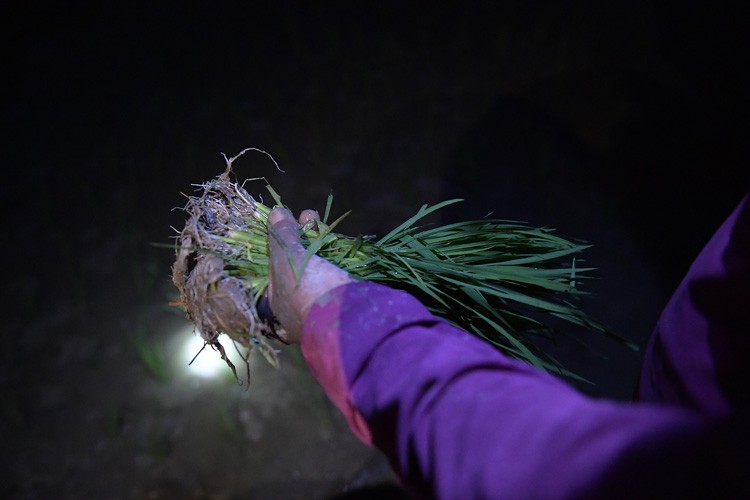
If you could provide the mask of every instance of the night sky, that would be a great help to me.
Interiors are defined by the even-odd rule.
[[[159,391],[177,390],[180,381],[156,382],[143,368],[129,338],[137,330],[167,343],[167,335],[156,327],[178,316],[164,311],[175,293],[168,280],[173,253],[153,244],[166,243],[183,221],[184,192],[224,171],[223,157],[253,146],[271,153],[286,173],[279,173],[265,155],[247,155],[234,167],[239,178],[266,176],[292,209],[321,208],[332,190],[338,213],[354,209],[341,230],[373,235],[392,228],[424,204],[460,195],[467,200],[442,221],[481,217],[488,213],[550,227],[593,243],[591,263],[601,271],[587,306],[633,341],[644,343],[667,299],[704,243],[750,187],[748,141],[748,34],[739,2],[690,2],[677,8],[650,2],[462,2],[430,10],[402,2],[217,2],[205,3],[13,2],[0,3],[2,30],[2,142],[4,235],[3,324],[0,348],[0,431],[3,441],[0,496],[19,498],[141,498],[204,498],[222,492],[229,498],[331,496],[354,484],[352,473],[329,464],[326,475],[301,462],[299,475],[270,475],[261,486],[224,471],[221,457],[256,461],[272,470],[282,448],[313,463],[321,459],[290,436],[276,442],[287,427],[268,427],[253,451],[218,448],[215,468],[184,461],[178,444],[187,438],[173,430],[186,409],[176,403],[165,411]],[[624,399],[632,392],[638,367],[637,355],[602,346],[612,360],[590,362],[575,353],[568,357],[597,382],[594,395]],[[377,470],[336,421],[325,445],[364,457],[362,470]],[[241,390],[230,384],[211,396],[237,399],[225,413],[245,438]],[[168,446],[154,450],[149,424]]]

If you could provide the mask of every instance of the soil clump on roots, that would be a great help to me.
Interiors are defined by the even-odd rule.
[[[251,286],[249,278],[232,276],[231,259],[237,252],[237,248],[226,241],[238,233],[256,235],[258,240],[267,242],[267,217],[269,208],[256,201],[243,187],[230,180],[233,162],[248,149],[231,158],[226,158],[227,164],[225,172],[216,178],[196,186],[203,192],[198,196],[190,196],[184,209],[188,216],[184,227],[177,238],[176,258],[172,270],[172,279],[179,292],[179,297],[174,305],[181,306],[189,319],[198,330],[205,344],[218,352],[237,377],[236,369],[217,338],[223,333],[246,351],[243,357],[246,361],[250,351],[256,347],[272,365],[278,366],[277,352],[265,338],[280,340],[277,332],[282,329],[270,314],[264,314],[266,299],[262,295],[268,284],[267,272],[262,276],[256,276],[256,287]],[[267,266],[267,246],[255,244],[253,250],[256,259],[265,259],[261,264]],[[248,251],[253,243],[248,242]]]

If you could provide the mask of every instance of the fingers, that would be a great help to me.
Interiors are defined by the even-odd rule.
[[[274,225],[282,221],[289,219],[294,220],[293,216],[290,210],[284,207],[277,207],[273,208],[269,214],[268,219],[270,225]]]
[[[269,285],[268,294],[273,302],[276,295],[289,292],[289,283],[295,283],[296,279],[294,269],[303,261],[305,251],[299,239],[299,227],[288,208],[275,208],[270,213],[268,219],[269,231]],[[279,303],[273,308],[278,316]]]
[[[300,251],[304,252],[299,237],[299,226],[288,209],[284,208],[275,208],[270,213],[268,218],[269,226],[269,242],[272,254],[276,250],[280,250],[285,253],[284,250],[296,252]]]
[[[304,250],[299,239],[299,226],[289,210],[284,208],[274,208],[268,216],[269,252],[269,283],[267,292],[272,312],[283,328],[284,332],[278,332],[286,343],[295,342],[296,332],[302,327],[292,301],[292,296],[296,287],[296,279],[293,268],[304,258]]]
[[[306,251],[300,241],[300,227],[288,209],[276,208],[271,211],[268,218],[269,226],[269,243],[270,257],[268,294],[272,311],[288,334],[284,341],[297,342],[305,317],[315,300],[331,289],[352,281],[348,273],[320,257],[313,256],[305,263]],[[300,217],[300,221],[319,220],[317,212],[308,209]]]
[[[287,209],[282,207],[278,207],[273,209],[269,215],[269,224],[273,226],[281,222],[287,223],[287,221],[293,220],[292,212]],[[315,209],[306,209],[301,212],[298,220],[300,225],[304,225],[311,221],[321,220],[319,214]]]
[[[309,222],[321,220],[319,214],[316,210],[310,209],[304,209],[300,214],[299,219],[299,223],[303,226]]]

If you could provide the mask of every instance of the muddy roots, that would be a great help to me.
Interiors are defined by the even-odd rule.
[[[231,276],[228,263],[238,251],[225,241],[237,231],[260,233],[267,240],[267,215],[259,207],[265,208],[254,200],[242,187],[230,180],[231,162],[240,155],[227,160],[227,169],[223,174],[208,182],[198,186],[202,191],[202,195],[189,197],[185,210],[189,216],[178,238],[175,262],[172,269],[173,281],[180,293],[178,305],[182,306],[206,343],[218,351],[236,375],[236,371],[218,340],[219,334],[224,333],[248,352],[255,346],[275,367],[278,362],[276,352],[264,337],[278,338],[277,333],[281,327],[270,317],[260,317],[256,303],[260,295],[259,291],[250,289],[251,277]]]

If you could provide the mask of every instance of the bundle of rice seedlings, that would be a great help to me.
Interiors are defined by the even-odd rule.
[[[329,223],[332,199],[329,195],[323,219],[300,228],[300,236],[309,256],[317,254],[349,272],[353,277],[380,283],[410,292],[435,314],[497,347],[504,353],[554,373],[578,378],[537,345],[535,339],[556,333],[550,325],[561,320],[619,339],[606,327],[581,310],[574,302],[583,292],[576,286],[592,268],[577,267],[577,256],[589,246],[557,236],[552,229],[531,227],[523,223],[494,219],[473,220],[434,227],[423,227],[418,224],[427,216],[460,200],[450,200],[431,206],[424,205],[410,218],[382,237],[351,237],[333,231],[346,214]],[[281,327],[274,319],[264,296],[268,286],[268,217],[271,207],[255,199],[239,184],[231,180],[232,162],[251,148],[232,158],[226,158],[226,170],[216,178],[198,186],[201,195],[189,196],[185,210],[189,216],[177,240],[173,279],[180,293],[179,302],[208,345],[214,347],[237,375],[218,339],[223,332],[247,352],[256,347],[272,365],[278,366],[278,352],[273,345]],[[269,184],[267,188],[277,206],[283,205],[279,196]]]

